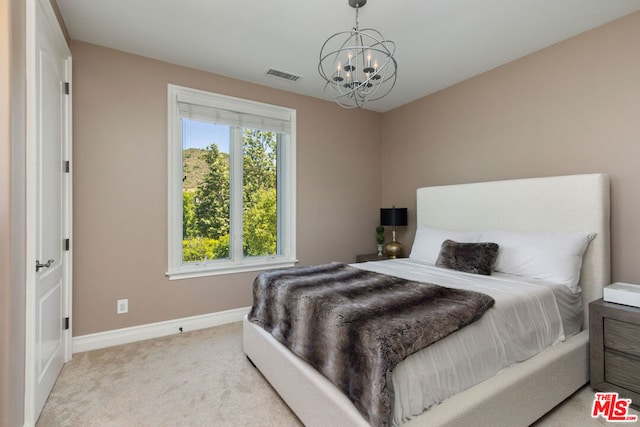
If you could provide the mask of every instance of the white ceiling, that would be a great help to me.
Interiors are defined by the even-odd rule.
[[[317,71],[320,46],[333,33],[351,29],[355,23],[355,11],[346,0],[56,0],[72,38],[78,40],[318,98],[322,98],[323,82]],[[370,0],[360,11],[360,28],[374,28],[396,43],[396,57],[398,64],[398,81],[392,92],[384,98],[365,105],[367,109],[384,112],[560,41],[640,9],[640,0]],[[284,82],[265,75],[269,67],[304,76],[295,83]]]

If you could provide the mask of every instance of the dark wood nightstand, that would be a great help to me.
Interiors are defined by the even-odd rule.
[[[365,254],[357,255],[356,258],[356,263],[374,261],[386,260],[390,258],[385,254],[378,256],[376,252],[371,254]]]
[[[622,397],[631,399],[633,407],[640,408],[640,308],[607,302],[601,299],[589,303],[590,352],[590,383],[592,388],[598,391],[616,392]]]

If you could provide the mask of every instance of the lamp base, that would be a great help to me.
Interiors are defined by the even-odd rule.
[[[394,259],[400,257],[402,257],[403,253],[403,248],[402,244],[397,241],[393,240],[385,245],[385,252],[389,258]]]

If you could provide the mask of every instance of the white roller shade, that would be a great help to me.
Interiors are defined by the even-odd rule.
[[[266,115],[264,109],[261,110],[261,114],[259,115],[248,112],[239,112],[229,109],[229,104],[223,106],[211,105],[207,105],[195,97],[190,97],[178,96],[178,109],[181,116],[195,120],[204,121],[235,127],[256,129],[291,134],[291,117],[276,110],[268,111]]]

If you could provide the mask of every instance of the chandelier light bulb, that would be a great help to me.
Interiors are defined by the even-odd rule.
[[[371,73],[375,71],[373,67],[371,65],[372,62],[371,53],[369,50],[367,53],[366,65],[364,69],[363,70],[367,75],[368,77],[369,73]]]

